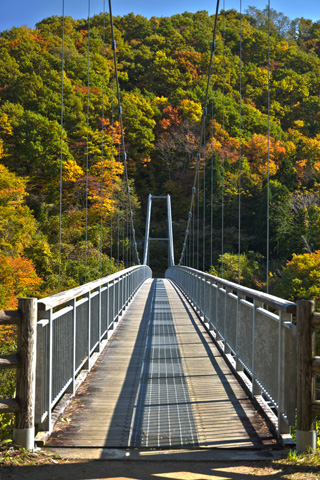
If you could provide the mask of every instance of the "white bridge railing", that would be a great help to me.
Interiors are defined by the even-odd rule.
[[[175,266],[169,268],[166,272],[166,277],[174,281],[180,288],[194,307],[202,320],[213,335],[228,359],[230,364],[238,374],[249,389],[252,397],[271,408],[270,413],[279,435],[285,435],[290,433],[290,426],[295,425],[296,393],[296,326],[292,321],[292,314],[296,313],[296,304],[213,276],[188,267]]]
[[[152,276],[151,269],[147,266],[136,266],[70,290],[42,299],[38,301],[37,347],[35,423],[39,431],[50,431],[52,427],[52,412],[57,403],[65,393],[74,394],[79,382],[79,372],[83,369],[89,371],[102,348],[134,295],[144,281]]]

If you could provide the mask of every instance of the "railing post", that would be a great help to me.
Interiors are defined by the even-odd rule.
[[[35,422],[35,390],[36,368],[36,346],[37,312],[37,298],[18,298],[18,307],[22,315],[22,319],[18,326],[18,353],[20,357],[20,363],[17,369],[16,397],[20,407],[15,419],[14,438],[14,443],[28,449],[34,449],[34,440],[35,432],[34,428]]]
[[[297,423],[296,442],[297,452],[316,451],[316,437],[315,418],[312,412],[312,405],[315,395],[315,386],[314,377],[312,371],[312,360],[315,354],[315,331],[312,327],[312,316],[315,309],[315,301],[298,301],[297,304]]]

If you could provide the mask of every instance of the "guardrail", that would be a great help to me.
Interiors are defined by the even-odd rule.
[[[43,299],[19,299],[19,311],[0,312],[0,325],[18,324],[18,354],[0,356],[0,368],[17,368],[17,391],[15,399],[0,400],[0,412],[14,412],[16,416],[14,435],[15,443],[29,449],[34,449],[35,430],[51,432],[52,428],[52,411],[66,393],[73,395],[80,384],[79,379],[82,374],[82,380],[94,363],[106,342],[114,330],[120,317],[143,282],[153,275],[149,266],[135,266],[81,286]]]
[[[182,290],[217,341],[232,366],[249,390],[252,396],[259,404],[263,398],[271,408],[269,415],[279,435],[284,437],[290,433],[290,427],[295,425],[296,401],[296,381],[297,377],[296,368],[296,326],[292,321],[292,314],[296,313],[296,304],[213,276],[188,267],[175,266],[168,269],[166,273],[166,277],[173,280]]]

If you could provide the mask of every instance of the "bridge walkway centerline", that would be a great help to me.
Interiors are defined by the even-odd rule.
[[[143,284],[125,313],[105,350],[76,395],[75,399],[65,412],[63,420],[57,423],[47,444],[54,447],[145,448],[183,448],[187,447],[224,448],[269,448],[276,445],[276,440],[235,378],[195,313],[175,286],[168,280],[150,279]]]

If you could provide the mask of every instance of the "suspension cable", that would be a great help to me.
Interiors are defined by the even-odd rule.
[[[104,111],[105,85],[105,42],[106,24],[105,15],[106,17],[105,4],[105,0],[103,0],[103,73],[102,96],[102,117],[101,140],[101,183],[100,187],[101,191],[101,201],[100,224],[100,276],[102,276],[102,261],[103,239],[103,203],[104,197],[103,193],[104,181],[104,116],[105,118]]]
[[[203,220],[202,218],[203,224],[203,253],[202,270],[205,271],[205,252],[206,244],[205,240],[206,236],[205,237],[206,225],[206,210],[205,212],[206,206],[206,139],[205,130],[204,132],[204,140],[203,145],[204,143],[203,164]]]
[[[266,268],[267,272],[266,273],[267,278],[266,281],[266,290],[269,294],[269,274],[270,264],[269,266],[270,258],[270,72],[270,23],[271,17],[270,4],[270,0],[268,0],[268,113],[268,146],[267,169],[267,237]]]
[[[114,71],[113,69],[112,76],[112,115],[111,126],[112,130],[111,134],[111,157],[112,161],[111,166],[111,199],[110,222],[110,257],[112,260],[113,254],[113,206],[114,184],[114,94],[115,86]]]
[[[190,205],[186,232],[182,250],[179,262],[179,266],[181,264],[184,256],[187,242],[187,238],[189,234],[189,229],[192,216],[192,209],[195,199],[196,187],[199,171],[201,156],[201,147],[203,143],[204,134],[206,122],[207,108],[206,108],[208,101],[209,90],[211,75],[213,60],[214,53],[215,49],[215,42],[217,26],[218,15],[219,7],[220,0],[217,0],[216,7],[215,20],[213,32],[213,40],[210,45],[210,50],[211,50],[209,67],[208,71],[208,75],[204,105],[201,124],[201,129],[199,147],[199,152],[197,155],[197,159],[194,180]]]
[[[113,21],[112,11],[111,0],[109,0],[110,21],[112,40],[113,59],[114,63],[115,74],[117,94],[119,119],[121,136],[124,173],[128,196],[129,205],[130,213],[130,219],[132,227],[132,232],[137,263],[140,264],[139,253],[138,255],[137,245],[133,220],[132,201],[131,201],[129,181],[128,175],[127,162],[127,156],[125,147],[124,136],[123,122],[122,109],[120,95],[119,81],[118,74],[116,52],[116,43],[114,34]]]
[[[89,113],[90,107],[89,103],[90,99],[90,0],[88,0],[88,42],[87,49],[88,47],[87,64],[87,127],[86,150],[86,188],[85,211],[85,284],[87,281],[87,268],[88,246],[88,197],[89,175]]]
[[[213,138],[214,132],[213,128],[214,106],[214,82],[212,82],[212,105],[211,116],[212,120],[211,131],[211,160],[210,183],[210,267],[214,266],[213,265],[213,163],[214,159],[213,142]]]
[[[122,181],[118,187],[118,201],[117,222],[117,262],[119,266],[120,260],[120,215],[121,203],[121,199]],[[120,164],[121,162],[121,132],[120,130],[119,140],[118,151],[119,156],[118,160]],[[120,129],[120,122],[119,124],[119,131]]]
[[[241,271],[241,267],[240,263],[241,259],[241,195],[242,157],[242,144],[241,146],[242,138],[242,0],[240,0],[240,38],[239,59],[240,61],[239,66],[240,70],[239,75],[239,160],[238,183],[238,283],[240,284]]]
[[[62,197],[63,175],[63,136],[64,114],[64,62],[65,24],[65,5],[64,0],[62,0],[62,54],[61,77],[61,119],[60,142],[60,182],[59,205],[59,258],[58,265],[59,263],[58,278],[58,291],[60,294],[61,288],[61,266],[62,234]]]
[[[225,194],[225,72],[226,68],[225,59],[225,0],[223,0],[223,11],[224,9],[223,18],[223,97],[222,102],[223,100],[222,123],[222,133],[223,137],[222,142],[222,179],[221,204],[222,202],[221,209],[221,276],[223,279],[224,269],[224,226]]]

